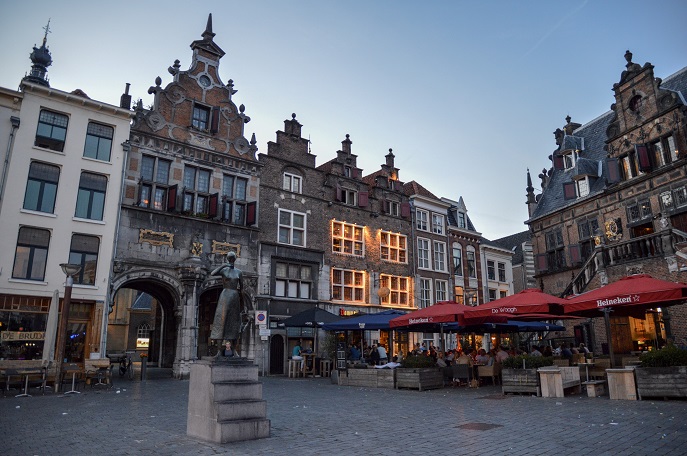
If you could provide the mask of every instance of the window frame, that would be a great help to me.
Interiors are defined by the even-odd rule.
[[[297,174],[288,172],[284,172],[282,176],[282,189],[293,193],[302,194],[302,176]],[[288,184],[286,183],[288,178]]]
[[[545,232],[546,253],[548,268],[551,271],[561,270],[567,267],[565,252],[565,245],[561,228],[558,228]]]
[[[82,171],[80,177],[79,183],[74,217],[81,219],[89,220],[102,221],[104,218],[106,203],[108,180],[106,175],[99,174],[88,171]],[[104,189],[84,186],[89,182],[83,183],[84,175],[90,175],[94,182],[96,180],[104,182]],[[86,214],[80,213],[80,209],[85,206]],[[95,195],[102,195],[102,200],[98,201]],[[92,212],[95,210],[100,212],[95,214]],[[85,202],[81,198],[88,198]],[[99,208],[97,207],[98,203],[101,203]]]
[[[380,274],[380,286],[389,288],[390,292],[388,295],[380,298],[381,303],[385,305],[405,306],[409,306],[410,288],[410,279],[407,277],[384,274]]]
[[[221,219],[226,222],[238,225],[246,225],[246,213],[248,204],[246,198],[249,180],[246,178],[232,174],[223,174],[222,189],[221,191],[222,211]],[[227,194],[228,188],[227,181],[231,178],[231,185],[230,194]]]
[[[332,244],[331,245],[333,253],[358,257],[364,257],[365,253],[365,227],[358,225],[336,220],[332,220],[331,229]],[[351,235],[346,235],[348,229]],[[340,234],[337,235],[337,227]],[[360,234],[358,238],[357,233]]]
[[[420,269],[431,270],[431,252],[430,248],[431,244],[429,239],[417,237],[417,245],[418,267]],[[421,243],[425,244],[424,249],[421,245]],[[422,255],[424,251],[426,254]]]
[[[463,267],[462,244],[455,242],[453,242],[452,247],[452,259],[454,271],[454,275],[461,277],[463,277]],[[456,258],[456,251],[459,254]]]
[[[422,231],[429,232],[429,211],[422,209],[416,208],[416,229]]]
[[[388,231],[380,230],[380,260],[395,263],[408,264],[408,245],[407,236],[399,233],[395,233]],[[394,238],[395,240],[395,246],[394,243]]]
[[[308,244],[306,243],[307,219],[307,214],[295,211],[278,208],[278,219],[277,242],[280,244],[290,245],[298,247],[304,247]],[[295,215],[302,217],[303,223],[303,227],[294,226]],[[294,232],[302,233],[302,243],[294,243]],[[282,223],[282,214],[289,214],[289,224]],[[288,241],[282,241],[282,234],[283,232],[287,233]]]
[[[345,188],[341,188],[340,195],[341,195],[340,202],[345,205],[352,206],[358,206],[358,191],[353,189]]]
[[[313,265],[309,264],[289,261],[284,261],[276,260],[274,264],[273,285],[273,295],[279,297],[301,299],[313,299],[314,281]],[[297,268],[298,277],[291,277],[292,268]],[[279,283],[283,283],[284,294],[279,294]],[[285,268],[285,275],[280,275],[280,264]],[[303,271],[309,270],[309,277],[303,277]],[[290,294],[293,287],[295,290],[295,296]],[[302,292],[307,289],[307,293]]]
[[[172,166],[172,161],[164,159],[151,155],[142,154],[141,158],[140,177],[140,184],[138,206],[160,211],[165,211],[169,210],[168,203],[170,184],[169,186],[169,178]],[[144,168],[146,162],[152,161],[150,176],[144,175]],[[161,169],[161,164],[166,165],[166,173],[163,166]]]
[[[445,218],[443,214],[431,213],[432,225],[432,231],[434,234],[441,235],[445,235]]]
[[[471,246],[466,246],[466,263],[468,267],[468,278],[477,278],[476,250]]]
[[[365,303],[365,272],[350,269],[338,268],[331,268],[331,291],[332,301]],[[348,273],[352,280],[348,284],[346,278]],[[350,299],[346,299],[348,290],[350,290]],[[338,281],[335,275],[341,275]],[[358,283],[358,278],[360,279]]]
[[[194,129],[205,132],[209,131],[211,119],[212,111],[210,107],[202,105],[203,104],[193,103],[193,109],[191,119],[191,125]],[[206,114],[205,115],[205,119],[198,115],[202,113]]]
[[[431,306],[431,299],[433,294],[432,285],[432,280],[428,278],[424,278],[420,277],[419,282],[420,288],[418,308],[425,308]]]
[[[435,271],[446,272],[446,243],[442,241],[438,241],[434,240],[432,244],[433,262],[433,268]]]
[[[52,234],[50,230],[31,226],[20,226],[18,231],[17,240],[15,246],[15,255],[11,275],[13,279],[37,281],[42,283],[45,279],[45,271],[47,266],[47,262]],[[35,238],[38,232],[42,232],[47,233],[47,244],[45,245],[35,243],[23,242],[21,240],[23,230],[32,230],[36,232],[34,235],[28,234],[26,235]],[[21,276],[16,274],[17,268],[17,262],[20,261],[19,254],[20,247],[28,249],[25,260],[27,266],[21,270],[25,273]],[[42,271],[36,271],[34,261],[42,261]],[[44,252],[42,257],[36,258],[36,253],[39,251]],[[40,274],[34,276],[34,272],[40,272]]]
[[[96,122],[90,121],[88,122],[86,133],[83,156],[92,159],[106,162],[110,162],[111,156],[112,146],[114,135],[114,127]],[[89,138],[94,138],[90,140],[96,142],[94,155],[89,153]],[[108,141],[106,152],[101,149],[101,141]],[[109,131],[109,136],[106,135],[105,131]]]
[[[52,150],[59,152],[63,152],[66,141],[67,131],[68,131],[69,117],[67,114],[61,113],[48,109],[40,109],[38,118],[36,134],[34,144],[37,147]],[[42,127],[51,129],[50,130],[49,136],[38,134]],[[48,118],[43,116],[52,115],[52,123],[48,122]],[[55,128],[58,131],[63,131],[63,133],[59,135],[55,135]],[[58,119],[64,121],[64,125],[61,125]]]
[[[435,303],[437,302],[448,301],[448,280],[435,279]]]
[[[210,203],[211,190],[212,186],[213,171],[208,169],[184,164],[183,181],[182,212],[199,215],[207,215],[211,212]],[[207,187],[203,186],[201,189],[201,176],[207,175]],[[187,178],[193,171],[192,182]]]
[[[497,266],[498,278],[499,282],[506,282],[506,267],[505,263],[501,262],[497,262]]]
[[[73,233],[71,238],[69,256],[69,263],[74,264],[79,264],[81,268],[78,274],[73,276],[74,284],[87,285],[95,285],[100,245],[101,245],[101,239],[97,236],[78,233]],[[97,247],[95,251],[75,248],[75,238],[79,237],[97,241]],[[88,276],[93,280],[88,281],[84,281],[86,274],[91,271],[93,272],[92,276]],[[93,261],[93,267],[88,266]],[[85,241],[80,244],[85,246]],[[90,254],[91,259],[88,258]]]

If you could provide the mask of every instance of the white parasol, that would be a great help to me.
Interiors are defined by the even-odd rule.
[[[48,318],[45,332],[43,352],[42,358],[44,366],[48,366],[54,359],[55,353],[55,345],[58,319],[59,295],[59,291],[55,289],[52,299],[49,310]]]

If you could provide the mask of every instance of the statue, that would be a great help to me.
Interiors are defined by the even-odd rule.
[[[226,256],[226,262],[212,271],[209,276],[222,275],[223,289],[218,300],[214,319],[211,327],[210,338],[215,341],[218,348],[218,356],[222,352],[221,347],[224,341],[230,341],[236,350],[241,331],[241,292],[243,291],[242,276],[242,272],[234,267],[236,256],[236,252],[229,252]]]

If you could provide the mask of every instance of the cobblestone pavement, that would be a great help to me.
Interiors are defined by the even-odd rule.
[[[589,398],[578,395],[557,399],[513,395],[501,396],[499,387],[465,388],[448,388],[423,392],[336,386],[325,378],[305,379],[261,378],[271,424],[271,438],[221,445],[196,440],[186,435],[186,419],[189,382],[171,379],[150,380],[144,383],[136,381],[117,381],[115,389],[101,390],[86,388],[81,395],[39,394],[27,398],[3,397],[0,401],[0,453],[5,456],[24,455],[239,455],[397,454],[544,455],[670,455],[687,454],[687,401],[611,401],[607,398]]]

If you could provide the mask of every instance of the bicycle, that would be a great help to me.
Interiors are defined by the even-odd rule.
[[[127,352],[120,358],[119,365],[119,373],[120,377],[124,377],[124,375],[127,375],[129,380],[134,380],[134,369],[131,357],[131,353]]]

